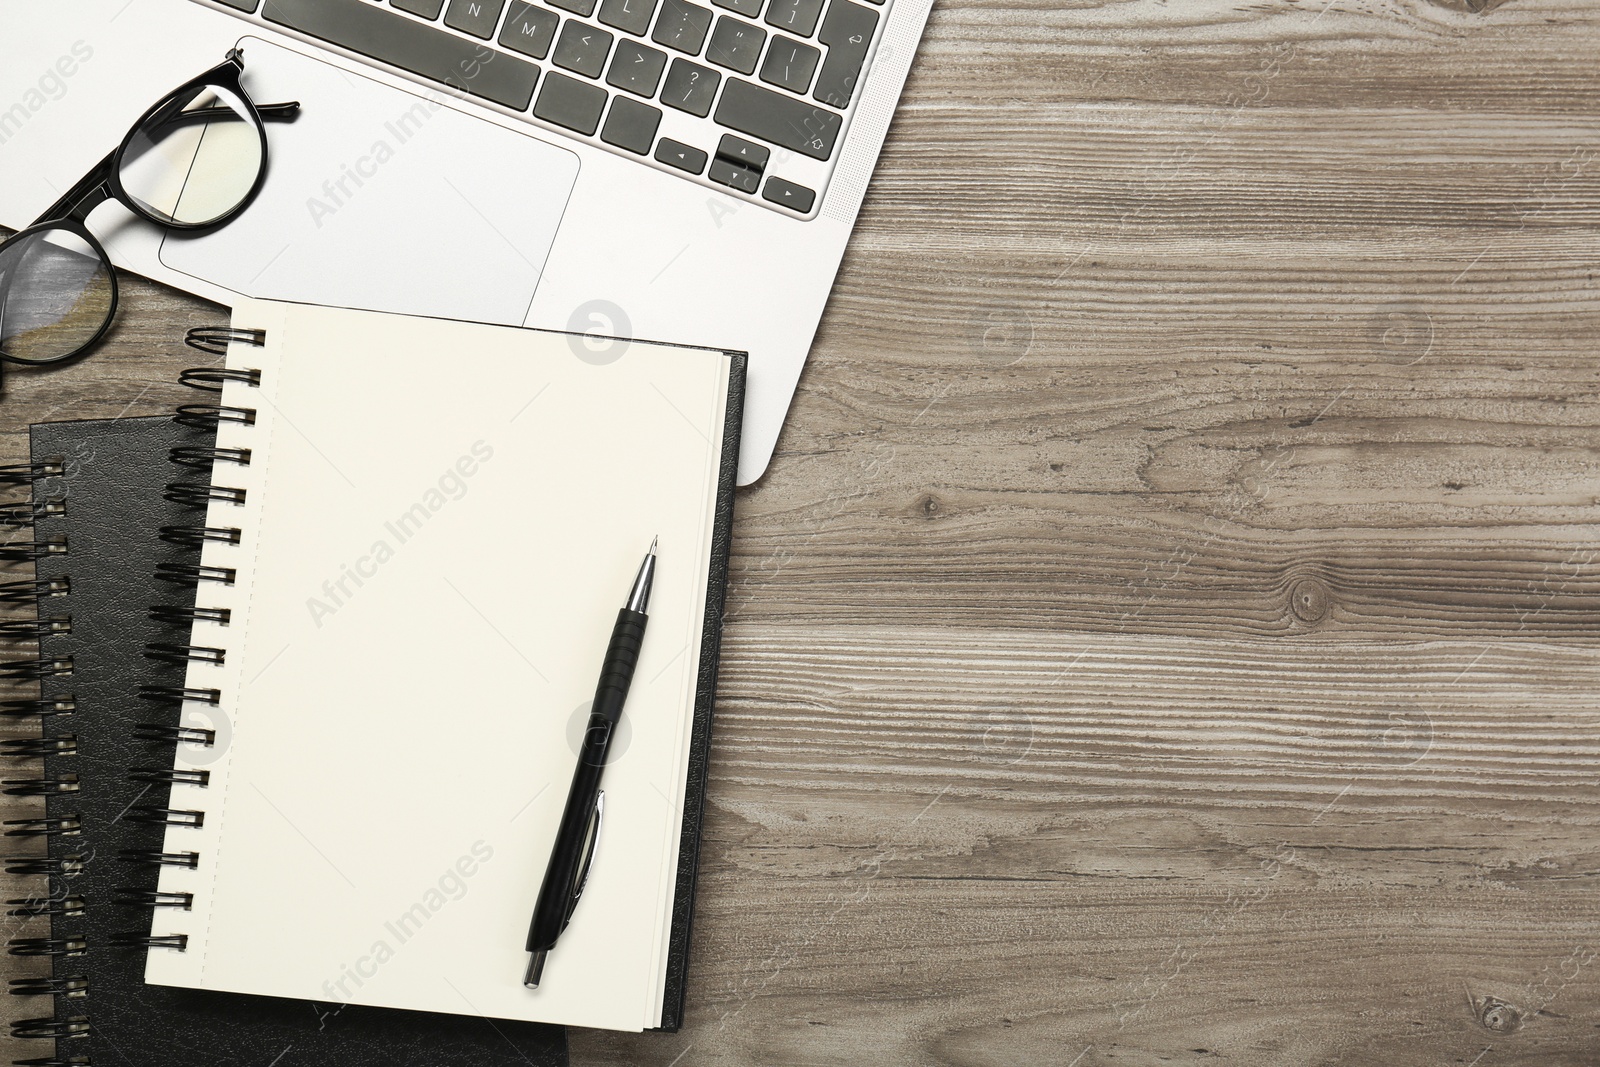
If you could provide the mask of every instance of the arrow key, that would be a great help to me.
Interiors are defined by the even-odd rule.
[[[708,157],[705,152],[669,138],[661,138],[653,157],[658,161],[678,169],[697,175],[704,171]]]
[[[764,147],[731,135],[722,135],[716,154],[717,158],[740,164],[753,170],[759,175],[763,171],[770,157],[770,150]]]
[[[813,190],[784,180],[775,176],[769,176],[762,193],[763,199],[802,214],[809,212],[814,204],[816,195]]]
[[[755,194],[760,182],[760,171],[718,156],[712,162],[708,176],[712,181],[728,186],[744,193]]]

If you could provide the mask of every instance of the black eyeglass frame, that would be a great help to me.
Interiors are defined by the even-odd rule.
[[[48,366],[78,358],[98,345],[114,323],[120,300],[116,271],[103,246],[85,224],[90,213],[112,198],[142,219],[169,229],[193,232],[209,230],[225,225],[250,205],[260,191],[267,174],[268,146],[264,120],[292,121],[300,112],[299,102],[257,106],[242,85],[243,49],[233,48],[221,64],[173,89],[134,122],[119,145],[29,226],[0,243],[0,250],[34,235],[55,230],[69,231],[85,241],[105,266],[109,280],[110,304],[104,322],[96,333],[71,352],[46,359],[24,359],[0,352],[0,361],[22,366]],[[120,165],[134,138],[170,109],[180,109],[191,100],[195,91],[210,85],[230,91],[246,107],[260,141],[261,162],[253,185],[241,201],[225,214],[202,223],[187,223],[154,215],[127,193],[120,179]],[[208,109],[191,114],[203,116],[213,112]],[[0,286],[0,300],[4,299],[5,289]]]

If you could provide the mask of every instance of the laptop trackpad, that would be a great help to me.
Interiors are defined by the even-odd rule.
[[[226,227],[199,237],[168,234],[160,258],[166,266],[249,296],[522,325],[580,167],[576,154],[455,110],[440,95],[413,95],[256,38],[245,37],[245,86],[257,104],[299,99],[304,110],[294,123],[268,122],[269,174],[257,199]]]

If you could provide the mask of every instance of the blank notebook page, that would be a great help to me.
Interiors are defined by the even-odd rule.
[[[164,868],[161,890],[194,894],[192,910],[158,909],[152,933],[188,935],[186,950],[151,949],[145,977],[156,984],[628,1030],[659,1025],[730,376],[728,354],[632,342],[599,354],[569,335],[248,300],[235,309],[233,326],[265,330],[265,347],[232,345],[228,366],[261,370],[260,387],[229,382],[221,403],[257,411],[254,425],[222,424],[218,446],[251,449],[249,466],[218,463],[211,481],[246,489],[244,504],[211,503],[207,525],[241,529],[241,544],[208,544],[203,562],[238,571],[233,585],[201,584],[198,604],[231,609],[229,626],[197,622],[191,643],[227,649],[223,665],[191,664],[187,685],[221,691],[221,706],[186,705],[186,724],[215,731],[214,745],[180,744],[176,767],[209,771],[208,787],[173,786],[171,807],[204,811],[204,826],[169,828],[166,851],[198,853],[195,869]],[[604,783],[605,814],[588,886],[535,991],[523,988],[524,943],[612,625],[652,536],[661,540],[648,632]]]

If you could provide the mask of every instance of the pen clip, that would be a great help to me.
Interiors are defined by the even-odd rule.
[[[577,872],[567,910],[566,921],[569,922],[583,891],[592,866],[603,816],[604,802],[604,790],[597,793],[595,806],[587,827],[583,848],[583,857]]]

